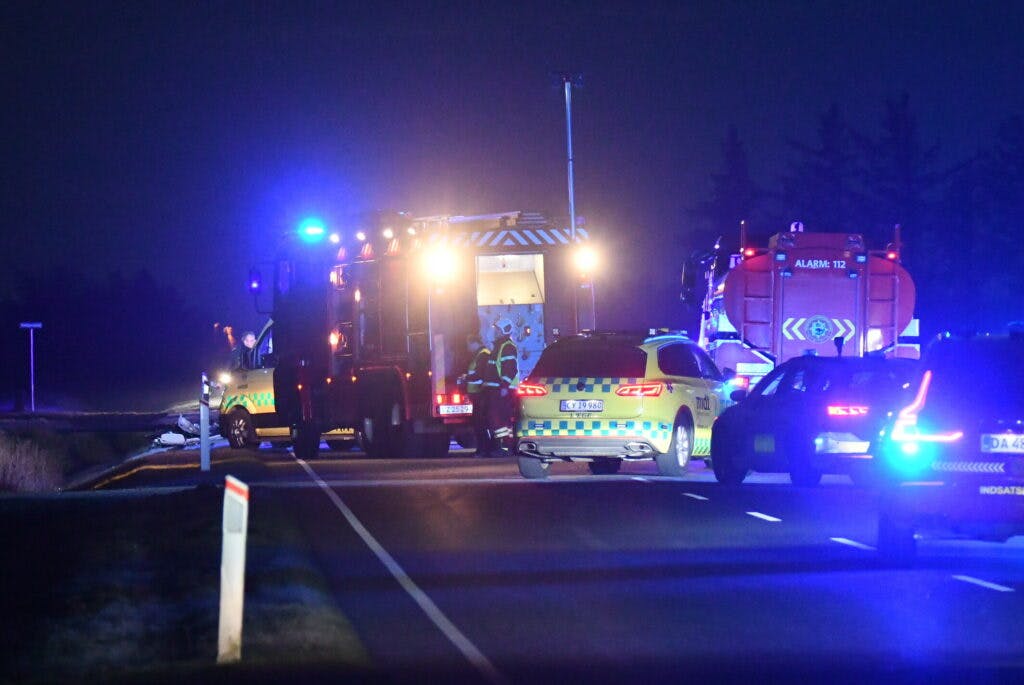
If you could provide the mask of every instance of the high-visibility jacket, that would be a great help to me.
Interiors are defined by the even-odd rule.
[[[518,349],[511,337],[506,337],[497,344],[496,366],[501,387],[506,388],[516,388],[519,384],[518,353]]]
[[[485,387],[498,387],[499,385],[495,371],[495,367],[490,349],[482,346],[474,356],[469,365],[466,377],[467,394],[477,394]]]

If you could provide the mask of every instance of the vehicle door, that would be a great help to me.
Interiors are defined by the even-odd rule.
[[[256,353],[253,359],[254,369],[239,369],[240,379],[239,390],[246,393],[248,400],[248,409],[253,416],[256,428],[270,428],[278,425],[274,390],[274,369],[276,362],[273,345],[273,321],[268,321],[259,334],[256,345]]]
[[[689,409],[694,421],[695,434],[709,428],[714,418],[712,400],[708,382],[704,377],[698,358],[686,343],[680,342],[666,344],[658,349],[658,367],[667,376],[663,380],[667,389],[666,403],[659,417],[667,422],[672,421],[680,406],[685,406]]]

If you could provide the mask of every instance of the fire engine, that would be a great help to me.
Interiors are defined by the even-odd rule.
[[[466,336],[477,332],[486,342],[495,338],[494,322],[503,317],[513,320],[521,378],[529,373],[547,342],[560,333],[573,333],[593,318],[590,272],[594,259],[587,230],[558,227],[537,213],[508,212],[488,215],[413,218],[405,214],[377,213],[342,232],[330,232],[320,221],[307,221],[289,235],[275,263],[273,281],[274,346],[278,357],[274,377],[275,405],[280,419],[291,428],[295,453],[304,459],[316,454],[323,433],[353,428],[369,456],[445,456],[452,438],[471,433],[472,404],[457,381],[470,364]],[[249,285],[260,285],[258,272]]]
[[[720,368],[733,368],[741,384],[756,382],[777,364],[805,353],[825,356],[878,354],[888,357],[919,358],[918,320],[914,318],[915,286],[909,274],[900,263],[900,228],[896,225],[894,239],[884,250],[869,250],[861,234],[806,232],[798,221],[787,231],[771,236],[765,249],[749,243],[745,223],[740,226],[740,252],[731,256],[727,273],[715,276],[716,250],[694,256],[684,269],[682,300],[701,304],[699,344],[706,349]]]

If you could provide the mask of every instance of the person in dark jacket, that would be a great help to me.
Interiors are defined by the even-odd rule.
[[[231,359],[231,370],[237,370],[242,369],[247,370],[257,368],[258,364],[258,353],[256,347],[256,337],[253,331],[246,331],[241,338],[241,344],[237,346],[232,350]]]
[[[469,334],[467,338],[467,346],[472,357],[465,378],[466,391],[470,398],[473,406],[472,418],[476,443],[476,449],[474,456],[486,457],[495,455],[498,451],[490,422],[493,411],[492,406],[497,398],[499,385],[495,364],[490,350],[484,345],[481,337],[477,334]]]

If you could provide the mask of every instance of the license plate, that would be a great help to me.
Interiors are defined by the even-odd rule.
[[[438,410],[440,415],[467,415],[472,414],[472,405],[467,404],[467,405],[460,404],[458,405],[439,405]]]
[[[599,412],[603,411],[603,400],[562,400],[560,403],[560,410],[564,412]]]
[[[981,437],[981,451],[988,453],[1001,453],[1024,454],[1024,435],[1008,434],[983,434]]]

